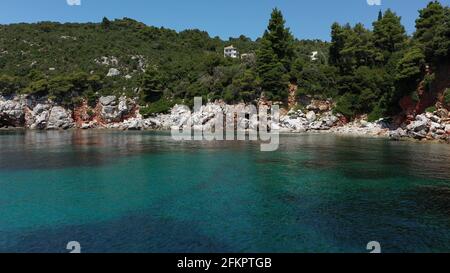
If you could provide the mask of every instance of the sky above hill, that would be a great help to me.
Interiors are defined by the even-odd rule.
[[[242,34],[254,39],[261,36],[267,24],[272,8],[277,7],[281,9],[294,36],[300,39],[315,39],[330,40],[330,27],[333,22],[346,23],[353,23],[361,22],[369,28],[378,15],[378,11],[390,8],[402,17],[402,22],[410,34],[414,31],[414,22],[418,15],[418,10],[426,6],[429,0],[0,0],[0,24],[24,22],[52,21],[65,22],[99,22],[105,16],[111,19],[127,17],[132,18],[150,25],[180,30],[196,28],[207,31],[212,36],[219,36],[224,39],[231,37],[236,37]],[[450,0],[441,0],[441,4],[450,5]]]

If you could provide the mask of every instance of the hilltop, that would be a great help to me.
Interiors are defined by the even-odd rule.
[[[139,97],[142,104],[156,101],[142,92],[144,73],[158,72],[151,78],[162,82],[159,90],[163,98],[189,100],[197,95],[209,96],[209,99],[225,97],[227,91],[231,90],[244,75],[245,71],[255,66],[254,55],[259,46],[259,41],[254,41],[244,36],[224,41],[217,37],[210,37],[208,33],[200,30],[187,30],[180,32],[164,28],[152,27],[128,18],[111,21],[106,18],[100,23],[73,24],[69,23],[63,24],[52,22],[42,22],[34,24],[13,24],[0,26],[0,93],[4,95],[14,93],[33,94],[39,96],[47,96],[68,106],[78,103],[80,99],[85,98],[93,102],[101,96],[125,94],[129,97]],[[295,41],[297,53],[307,60],[313,50],[319,50],[327,55],[328,44],[320,41]],[[245,60],[224,58],[223,47],[233,45],[242,53],[249,53],[251,57]],[[168,110],[164,104],[161,110]]]

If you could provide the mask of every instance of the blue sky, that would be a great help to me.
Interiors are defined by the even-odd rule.
[[[295,36],[300,39],[317,39],[329,40],[330,27],[333,22],[352,23],[361,22],[368,26],[377,18],[378,10],[390,8],[397,12],[402,17],[402,21],[409,33],[414,32],[414,22],[418,14],[417,10],[426,6],[429,0],[381,0],[381,6],[368,5],[367,0],[203,0],[0,0],[0,24],[23,22],[51,21],[68,22],[98,22],[105,16],[111,19],[116,18],[129,17],[150,25],[161,26],[177,30],[196,28],[208,31],[211,36],[219,36],[225,39],[243,34],[254,39],[260,36],[266,27],[272,8],[277,7],[283,11],[288,25]],[[66,1],[81,1],[81,5],[69,6]],[[443,4],[450,5],[450,0],[440,0]]]

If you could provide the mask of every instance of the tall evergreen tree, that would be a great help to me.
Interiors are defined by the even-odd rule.
[[[284,101],[287,97],[287,75],[290,70],[290,66],[294,57],[294,46],[293,48],[294,39],[289,29],[285,27],[285,21],[280,10],[274,9],[271,15],[268,27],[261,40],[261,45],[258,52],[257,68],[263,90],[268,96],[270,98]]]
[[[344,32],[344,30],[339,23],[335,23],[332,25],[331,38],[331,44],[329,52],[330,58],[330,64],[335,65],[333,66],[338,66],[341,56],[340,57],[340,52],[344,47],[345,43]]]
[[[263,39],[267,39],[271,42],[273,50],[276,55],[278,60],[282,62],[286,69],[289,70],[290,64],[294,57],[294,39],[289,29],[285,27],[285,21],[281,11],[276,8],[272,12],[268,27],[264,34]]]
[[[287,83],[284,79],[287,72],[275,53],[273,49],[272,44],[268,39],[262,39],[260,49],[258,50],[257,69],[261,83],[261,87],[265,94],[269,99],[282,100],[286,99],[287,93]]]
[[[109,29],[111,25],[111,24],[110,20],[106,17],[104,17],[102,21],[101,25],[103,29]]]
[[[450,7],[445,7],[445,17],[440,25],[436,28],[436,34],[433,38],[432,45],[434,52],[434,59],[440,62],[449,62],[450,54]]]
[[[449,27],[446,24],[446,11],[449,8],[445,8],[437,1],[431,1],[427,6],[427,7],[419,11],[419,17],[416,21],[416,31],[414,35],[414,38],[421,43],[428,62],[438,61],[436,57],[440,57],[435,55],[436,48],[440,48],[445,42],[445,29],[443,32],[442,30],[445,26]]]
[[[161,99],[163,95],[164,89],[164,83],[166,82],[161,72],[155,67],[150,67],[145,73],[142,78],[141,83],[143,93],[145,97],[143,98],[147,101],[151,102],[155,102]]]
[[[341,59],[340,64],[341,71],[346,72],[352,72],[356,69],[361,66],[373,66],[379,58],[376,51],[372,41],[373,39],[373,34],[368,30],[360,23],[357,23],[353,29],[349,28],[344,29],[344,46],[340,52]]]
[[[401,17],[397,16],[397,15],[389,9],[383,15],[381,20],[376,21],[373,25],[374,27],[373,31],[374,37],[374,45],[384,53],[385,55],[391,53],[401,50],[405,45],[407,38],[406,32],[404,27],[401,23]]]
[[[383,19],[383,15],[382,10],[380,10],[378,16],[378,21],[381,21]]]

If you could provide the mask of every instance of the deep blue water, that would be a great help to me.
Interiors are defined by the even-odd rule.
[[[65,245],[70,241],[79,241],[83,252],[368,252],[365,247],[369,241],[380,241],[383,252],[450,252],[450,145],[398,142],[381,139],[339,137],[331,135],[286,135],[281,137],[280,149],[275,152],[260,152],[259,143],[234,141],[218,142],[174,142],[169,134],[149,132],[83,131],[51,132],[0,131],[0,252],[68,252]]]

